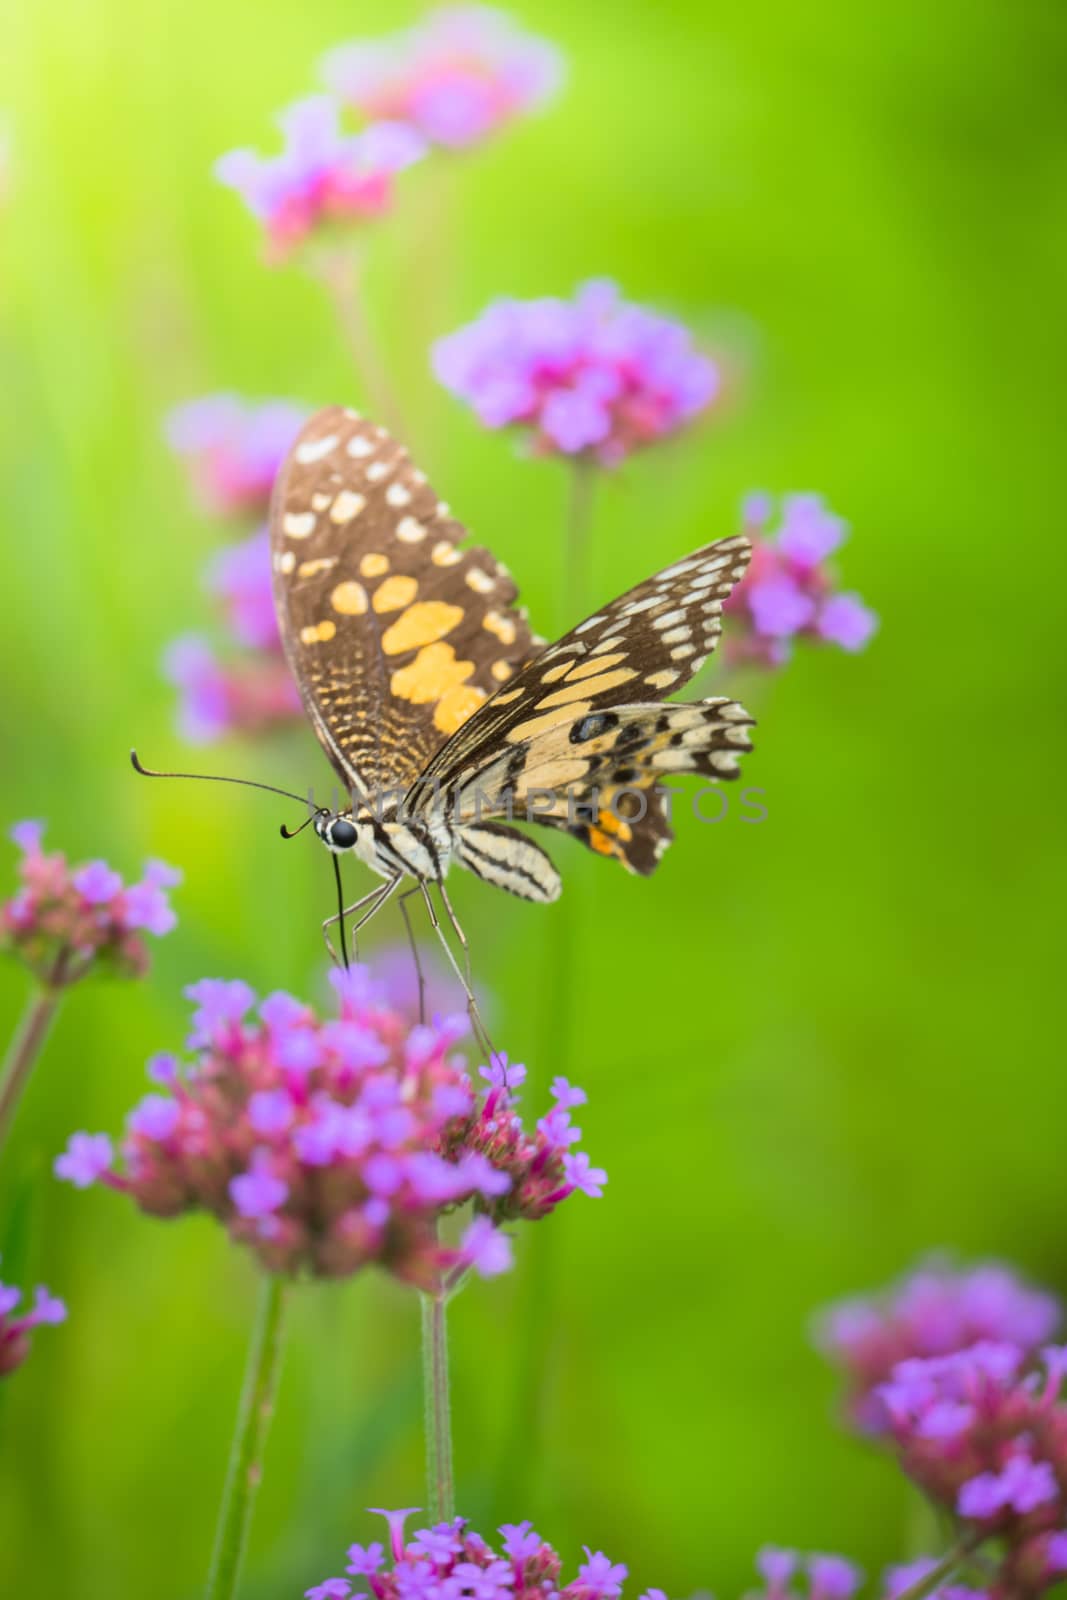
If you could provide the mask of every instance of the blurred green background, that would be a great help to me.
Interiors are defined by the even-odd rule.
[[[573,78],[556,108],[517,127],[451,174],[453,238],[415,256],[421,190],[413,174],[409,214],[381,234],[372,287],[375,316],[439,489],[520,578],[538,623],[558,623],[564,474],[485,434],[429,380],[425,345],[502,293],[562,292],[599,273],[720,340],[739,373],[731,410],[675,448],[634,461],[600,495],[595,538],[594,599],[733,529],[747,489],[820,489],[854,526],[843,573],[884,619],[865,656],[802,652],[778,679],[738,685],[761,719],[747,780],[767,790],[765,825],[681,823],[679,841],[647,884],[558,841],[573,909],[525,907],[468,880],[455,888],[504,1045],[533,1068],[533,1100],[562,1061],[587,1089],[586,1146],[612,1173],[608,1193],[519,1235],[515,1274],[467,1292],[452,1317],[459,1504],[482,1523],[530,1516],[571,1562],[586,1541],[628,1562],[637,1584],[738,1593],[764,1540],[844,1550],[870,1568],[907,1553],[909,1496],[890,1464],[846,1437],[833,1420],[834,1382],[808,1344],[809,1313],[829,1298],[885,1280],[932,1246],[1003,1256],[1065,1291],[1062,1033],[1062,626],[1061,503],[1066,29],[1059,5],[648,2],[581,7],[528,0],[520,16],[567,50]],[[144,985],[87,986],[70,997],[24,1105],[0,1177],[0,1238],[9,1279],[47,1281],[72,1307],[0,1396],[0,1591],[86,1599],[194,1597],[203,1582],[254,1297],[253,1272],[210,1222],[143,1220],[116,1196],[52,1183],[49,1164],[73,1128],[117,1128],[151,1052],[181,1042],[185,984],[209,973],[319,996],[329,877],[316,846],[281,846],[273,802],[235,790],[139,784],[125,762],[131,742],[157,763],[187,763],[157,662],[166,639],[206,620],[200,570],[223,533],[195,512],[159,428],[173,403],[219,388],[322,402],[362,398],[320,291],[297,271],[262,267],[254,227],[208,169],[234,143],[270,144],[269,114],[311,87],[316,56],[335,41],[401,24],[415,11],[322,0],[287,9],[241,0],[4,0],[0,92],[14,132],[15,189],[0,217],[0,478],[5,539],[2,734],[4,817],[47,816],[52,844],[132,870],[151,852],[182,864],[181,921]],[[341,1566],[344,1546],[371,1531],[362,1507],[422,1500],[416,1306],[405,1291],[371,1277],[299,1293],[246,1580],[247,1596],[284,1600]],[[300,786],[327,775],[310,737],[213,751],[199,764]],[[569,1041],[550,948],[567,916],[577,931]],[[28,985],[16,969],[0,972],[0,1017],[12,1027]]]

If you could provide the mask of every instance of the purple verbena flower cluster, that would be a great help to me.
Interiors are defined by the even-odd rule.
[[[863,1583],[863,1573],[855,1564],[838,1555],[816,1554],[805,1556],[794,1550],[768,1545],[757,1554],[756,1566],[763,1583],[760,1600],[797,1600],[804,1594],[808,1600],[851,1600]]]
[[[1003,1551],[989,1592],[1002,1598],[1037,1595],[1067,1574],[1067,1405],[1059,1398],[1067,1365],[1067,1347],[1047,1347],[1039,1364],[1030,1364],[1016,1345],[983,1342],[952,1354],[900,1362],[879,1390],[903,1469],[937,1505],[949,1511],[976,1540],[996,1537]]]
[[[844,1557],[831,1554],[804,1555],[792,1549],[766,1546],[758,1555],[756,1565],[763,1582],[761,1589],[747,1596],[745,1600],[852,1600],[864,1582],[864,1574],[858,1566]],[[938,1564],[935,1559],[923,1557],[903,1565],[888,1568],[882,1575],[880,1591],[883,1600],[897,1600],[913,1587],[928,1578]],[[930,1600],[990,1600],[989,1591],[952,1583],[940,1585],[930,1592]]]
[[[619,1600],[629,1569],[601,1553],[585,1549],[586,1558],[571,1581],[561,1586],[562,1558],[527,1522],[501,1525],[495,1549],[461,1518],[417,1531],[408,1543],[405,1539],[405,1523],[415,1510],[375,1511],[387,1520],[386,1543],[353,1544],[348,1550],[347,1574],[364,1581],[376,1600]],[[349,1577],[334,1577],[305,1590],[305,1600],[344,1600],[355,1591]],[[651,1590],[640,1600],[666,1600],[661,1591]]]
[[[191,400],[173,409],[165,421],[165,436],[172,450],[186,463],[196,497],[207,511],[222,517],[257,520],[267,515],[275,477],[307,414],[305,409],[287,400],[247,401],[232,393],[219,393]]]
[[[184,1072],[170,1056],[149,1063],[159,1088],[135,1107],[128,1120],[119,1165],[106,1135],[75,1134],[56,1164],[57,1175],[81,1187],[98,1180],[129,1195],[147,1213],[167,1218],[198,1208],[212,1213],[273,1272],[339,1276],[376,1262],[400,1278],[433,1290],[449,1284],[469,1266],[489,1276],[510,1266],[509,1241],[496,1224],[517,1218],[541,1218],[577,1189],[596,1196],[606,1176],[571,1148],[580,1134],[570,1123],[570,1109],[585,1097],[559,1078],[553,1087],[554,1107],[526,1134],[513,1107],[524,1069],[497,1061],[484,1071],[486,1089],[476,1089],[454,1047],[467,1030],[466,1016],[439,1016],[429,1025],[415,1025],[391,1007],[365,967],[330,975],[341,1006],[338,1019],[323,1021],[288,993],[274,993],[249,1017],[257,998],[243,981],[204,980],[187,991],[196,1006],[189,1045],[197,1060]],[[457,1248],[438,1241],[439,1218],[470,1201],[476,1213]]]
[[[716,363],[695,349],[689,332],[680,324],[623,300],[617,287],[606,280],[583,285],[573,299],[499,300],[474,322],[437,342],[432,353],[437,379],[471,405],[487,428],[517,427],[528,431],[534,451],[616,465],[637,449],[678,430],[709,405],[720,389]]]
[[[299,694],[284,660],[271,593],[268,532],[264,527],[216,555],[206,573],[207,588],[218,600],[232,640],[245,653],[235,659],[220,654],[207,639],[192,633],[171,642],[163,658],[164,675],[180,690],[178,729],[191,743],[209,742],[231,732],[256,733],[293,722],[302,713]],[[194,493],[206,508],[242,527],[266,514],[278,469],[306,413],[288,401],[246,402],[228,393],[193,400],[171,412],[165,432],[172,447],[187,463]]]
[[[256,734],[293,722],[301,713],[299,693],[282,655],[257,655],[236,661],[224,660],[207,640],[197,635],[187,635],[172,642],[164,656],[164,675],[181,693],[177,719],[178,730],[190,743],[209,743],[231,733]]]
[[[730,596],[724,609],[732,625],[726,629],[725,650],[729,662],[777,667],[788,659],[791,641],[802,637],[832,643],[853,652],[863,649],[877,627],[877,618],[856,595],[836,590],[827,562],[847,536],[847,525],[827,509],[820,495],[795,493],[782,498],[778,528],[769,532],[775,509],[771,497],[759,493],[748,498],[744,512],[745,531],[753,542],[753,557],[747,574]]]
[[[852,1421],[867,1432],[884,1432],[890,1423],[878,1388],[901,1361],[950,1354],[982,1341],[1011,1344],[1029,1357],[1053,1337],[1062,1320],[1062,1308],[1055,1296],[1027,1285],[1010,1267],[994,1262],[963,1270],[935,1262],[920,1266],[883,1294],[851,1298],[822,1311],[815,1324],[816,1343],[843,1370],[848,1380],[847,1409]]]
[[[469,147],[495,133],[518,116],[537,108],[555,93],[563,78],[563,63],[559,51],[546,41],[526,34],[505,14],[488,6],[447,7],[431,13],[412,28],[377,40],[356,40],[333,49],[323,60],[323,76],[329,90],[366,118],[398,119],[416,128],[430,143],[453,149]]]
[[[421,159],[427,147],[417,129],[401,121],[379,121],[353,135],[341,130],[338,105],[327,96],[311,96],[288,107],[276,118],[285,138],[281,154],[266,159],[247,149],[231,150],[217,161],[214,172],[221,182],[234,189],[265,228],[269,260],[280,261],[309,239],[377,219],[393,208],[396,175]]]
[[[911,1589],[927,1580],[939,1564],[934,1557],[920,1557],[906,1563],[888,1568],[883,1577],[883,1589],[885,1600],[899,1600]],[[953,1581],[941,1584],[931,1593],[930,1600],[990,1600],[988,1589],[965,1585]]]
[[[24,1362],[31,1350],[31,1336],[37,1327],[63,1323],[67,1316],[67,1309],[64,1303],[41,1285],[36,1288],[33,1305],[19,1312],[22,1291],[0,1282],[0,1377],[7,1376]]]
[[[9,835],[22,853],[18,868],[20,886],[15,895],[0,905],[0,948],[15,955],[41,982],[53,988],[67,987],[93,968],[128,977],[140,977],[147,969],[149,957],[144,935],[163,936],[177,924],[167,891],[180,882],[181,874],[161,861],[148,861],[142,880],[128,884],[102,859],[71,867],[62,853],[45,853],[42,847],[44,824],[27,820],[12,828]]]

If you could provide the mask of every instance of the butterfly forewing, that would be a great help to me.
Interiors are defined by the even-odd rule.
[[[516,587],[506,570],[483,548],[458,549],[466,534],[402,447],[384,431],[351,411],[332,406],[312,417],[293,446],[276,483],[271,516],[271,553],[275,602],[283,644],[312,725],[345,786],[367,797],[409,787],[445,743],[535,651],[525,615],[515,607]]]

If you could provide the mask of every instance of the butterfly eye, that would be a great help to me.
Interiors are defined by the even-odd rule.
[[[348,849],[355,845],[358,836],[356,827],[349,821],[343,818],[338,818],[328,825],[326,832],[328,842],[336,848],[343,849]]]

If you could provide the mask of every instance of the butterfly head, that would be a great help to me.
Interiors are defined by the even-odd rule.
[[[316,833],[331,852],[346,853],[358,847],[360,840],[361,827],[349,816],[335,813],[325,808],[317,814],[314,824]]]

